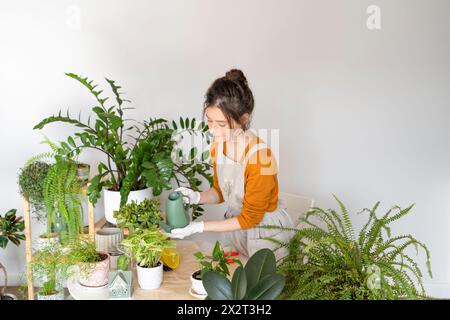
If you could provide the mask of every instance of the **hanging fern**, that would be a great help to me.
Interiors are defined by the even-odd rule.
[[[82,230],[81,184],[77,178],[77,167],[76,162],[64,158],[60,156],[55,156],[55,163],[50,168],[44,183],[44,199],[47,217],[47,232],[61,231],[61,239],[63,243],[67,243],[67,241],[76,239]],[[58,224],[62,224],[62,230],[55,230],[58,226]]]
[[[266,238],[282,247],[287,248],[289,253],[279,264],[280,271],[286,275],[286,286],[280,298],[285,299],[421,299],[427,297],[422,281],[422,273],[418,265],[407,252],[411,246],[416,249],[416,254],[420,248],[426,255],[426,262],[428,274],[432,277],[429,251],[425,245],[410,235],[391,237],[390,224],[405,216],[410,212],[414,204],[404,209],[395,206],[379,219],[376,214],[379,202],[371,209],[364,209],[361,213],[368,213],[369,217],[367,222],[362,228],[356,241],[349,213],[342,202],[335,196],[341,211],[341,215],[330,209],[326,210],[316,207],[312,208],[301,221],[306,225],[299,229],[290,229],[277,226],[268,226],[264,228],[273,228],[296,232],[289,243],[285,243]],[[317,217],[325,226],[321,228],[310,220]]]

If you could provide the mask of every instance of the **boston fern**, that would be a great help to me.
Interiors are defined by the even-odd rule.
[[[127,202],[130,191],[139,190],[147,187],[152,188],[153,196],[159,196],[163,190],[172,188],[171,182],[173,178],[180,185],[187,185],[197,191],[201,183],[197,175],[203,176],[212,184],[212,177],[210,173],[211,165],[207,160],[210,152],[206,151],[201,155],[201,161],[195,160],[197,149],[191,148],[189,158],[177,163],[174,159],[174,154],[179,157],[184,152],[176,149],[177,134],[180,134],[178,128],[193,135],[199,133],[210,143],[206,125],[203,121],[197,125],[195,119],[181,118],[178,125],[174,120],[170,124],[166,119],[158,118],[140,122],[125,118],[125,111],[133,108],[124,106],[124,102],[131,102],[122,98],[119,86],[112,80],[106,79],[114,95],[115,103],[111,106],[106,105],[108,98],[102,98],[103,90],[97,89],[97,85],[87,78],[71,73],[65,74],[84,85],[96,99],[96,105],[91,109],[96,119],[91,124],[91,115],[86,122],[81,121],[81,117],[72,118],[67,111],[66,115],[59,114],[46,118],[36,125],[33,129],[42,129],[48,124],[55,122],[60,122],[72,124],[81,130],[61,143],[61,147],[69,157],[77,155],[85,148],[94,149],[104,153],[107,159],[106,163],[101,162],[98,166],[98,173],[91,181],[87,192],[91,202],[95,204],[101,196],[101,192],[104,187],[114,191],[120,191],[121,197],[121,206]],[[197,205],[193,207],[193,218],[199,217],[204,210]]]
[[[417,251],[420,247],[426,253],[428,273],[431,277],[430,255],[426,246],[410,235],[391,236],[390,224],[405,216],[410,212],[414,204],[404,209],[395,206],[389,210],[382,217],[377,217],[376,212],[380,202],[376,203],[372,209],[365,209],[360,213],[368,213],[369,217],[356,239],[349,214],[343,203],[335,196],[341,211],[341,215],[332,209],[325,210],[316,207],[311,209],[302,220],[303,227],[298,229],[285,229],[296,232],[289,243],[278,243],[289,250],[289,254],[280,263],[279,268],[286,276],[286,286],[281,297],[285,299],[420,299],[426,297],[422,281],[422,273],[416,262],[412,259],[407,249],[412,247]]]
[[[82,231],[82,212],[81,198],[82,194],[81,185],[77,176],[77,165],[75,161],[65,158],[60,155],[55,155],[55,162],[50,168],[44,183],[44,188],[43,192],[46,211],[47,225],[47,233],[60,232],[61,240],[63,243],[67,243],[67,241],[76,239]]]

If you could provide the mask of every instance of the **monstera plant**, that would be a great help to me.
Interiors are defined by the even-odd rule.
[[[80,116],[76,118],[70,116],[68,110],[66,115],[59,113],[43,120],[33,128],[40,129],[51,123],[63,122],[74,126],[81,130],[60,143],[61,147],[69,156],[78,155],[84,149],[94,149],[104,154],[106,161],[98,164],[98,174],[91,179],[88,191],[89,200],[95,204],[101,196],[102,190],[106,189],[110,191],[120,192],[120,206],[109,209],[105,205],[106,211],[110,211],[112,217],[113,211],[126,204],[131,192],[151,188],[152,196],[158,196],[165,190],[172,189],[172,179],[179,185],[188,186],[197,191],[202,182],[198,177],[202,176],[212,183],[212,177],[210,173],[209,150],[199,153],[195,147],[191,148],[188,155],[184,153],[182,149],[177,147],[177,143],[184,132],[194,135],[201,135],[209,145],[211,139],[207,134],[208,126],[203,122],[197,123],[195,119],[181,118],[178,124],[174,121],[170,122],[161,118],[151,118],[147,121],[136,121],[126,116],[126,111],[133,108],[125,105],[130,102],[122,97],[121,87],[114,80],[106,79],[114,96],[114,102],[108,105],[108,97],[103,97],[103,90],[86,77],[82,77],[73,73],[66,73],[67,76],[76,80],[89,90],[95,99],[95,104],[92,108],[92,114],[86,121],[82,121]],[[192,214],[193,218],[202,215],[203,209],[195,204]]]
[[[203,277],[203,285],[208,295],[207,299],[218,300],[274,300],[280,295],[285,285],[285,276],[277,272],[276,260],[273,252],[269,249],[265,248],[258,251],[249,259],[245,267],[239,266],[233,274],[231,281],[221,274],[213,271],[207,271]]]

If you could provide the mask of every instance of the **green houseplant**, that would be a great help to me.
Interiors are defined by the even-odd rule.
[[[10,241],[17,246],[19,246],[21,240],[25,240],[25,236],[23,233],[25,226],[22,217],[16,217],[17,209],[11,209],[3,215],[5,216],[0,215],[0,248],[5,249],[9,242]],[[5,293],[7,285],[8,279],[6,269],[0,262],[0,268],[4,274],[4,285],[0,292],[0,300],[13,300],[17,299],[14,295]]]
[[[182,150],[175,148],[178,138],[178,126],[183,130],[192,134],[201,133],[209,144],[209,136],[205,134],[208,128],[204,122],[197,124],[195,119],[181,119],[178,125],[174,120],[170,125],[166,119],[152,119],[148,121],[138,122],[124,117],[126,112],[130,108],[123,104],[131,101],[123,98],[120,91],[121,87],[112,80],[106,79],[113,93],[115,102],[109,107],[107,103],[108,97],[102,98],[103,90],[98,89],[96,84],[87,78],[68,72],[67,76],[74,79],[86,87],[95,98],[96,104],[92,109],[93,114],[96,119],[91,124],[91,116],[85,123],[79,118],[72,118],[67,111],[66,115],[59,114],[46,118],[33,128],[40,129],[51,123],[60,122],[71,124],[82,130],[67,138],[67,142],[61,142],[61,147],[69,155],[78,154],[85,148],[95,149],[103,153],[107,159],[106,163],[101,162],[98,166],[98,174],[92,178],[88,191],[90,201],[95,204],[104,189],[105,205],[105,214],[108,221],[115,223],[113,216],[113,211],[126,204],[131,192],[141,191],[139,195],[132,195],[140,200],[151,197],[148,191],[142,191],[150,188],[154,196],[160,195],[163,190],[172,188],[171,182],[173,178],[178,185],[183,184],[189,185],[192,189],[197,190],[201,184],[198,174],[204,177],[211,183],[210,163],[205,161],[209,156],[209,152],[205,151],[201,156],[201,162],[196,159],[197,148],[191,148],[189,158],[182,161],[173,161],[174,154],[180,159],[184,159]],[[202,214],[203,210],[200,206],[194,205],[192,214],[194,218]],[[131,137],[132,142],[126,141],[127,137]],[[121,191],[118,198],[114,193]]]
[[[289,243],[278,243],[282,246],[288,248],[289,254],[282,262],[279,267],[280,271],[286,275],[287,285],[282,295],[283,299],[420,299],[425,297],[425,291],[422,282],[422,272],[408,252],[408,248],[421,249],[425,252],[428,272],[431,277],[430,255],[426,246],[410,235],[391,236],[391,224],[408,214],[414,205],[403,209],[398,206],[393,207],[380,217],[377,217],[376,212],[380,202],[376,203],[372,209],[365,208],[361,213],[368,213],[369,217],[356,239],[349,213],[343,203],[334,195],[339,205],[340,214],[331,209],[312,208],[302,220],[305,227],[295,230],[295,234]],[[313,223],[312,218],[318,219],[319,223]],[[321,222],[325,227],[318,226]]]
[[[212,252],[212,256],[206,256],[201,252],[196,252],[194,255],[201,268],[193,273],[191,276],[191,281],[192,285],[191,289],[197,294],[202,295],[207,295],[206,291],[203,285],[203,281],[202,280],[206,272],[211,271],[223,276],[226,277],[230,275],[229,269],[228,267],[230,263],[234,262],[242,265],[241,260],[234,258],[227,258],[224,250],[221,246],[219,241],[216,241],[215,245]]]
[[[103,252],[97,252],[95,242],[81,237],[78,239],[70,242],[69,247],[68,260],[70,265],[77,265],[79,273],[79,280],[82,285],[93,287],[97,287],[105,285],[108,283],[108,275],[110,267],[110,258],[108,254]]]
[[[47,234],[58,233],[60,236],[61,243],[65,244],[78,238],[79,234],[83,233],[82,191],[80,182],[77,176],[77,163],[71,159],[64,158],[63,156],[55,155],[55,162],[50,168],[44,183],[44,199],[46,211],[47,227]]]
[[[161,261],[161,255],[163,250],[173,248],[175,247],[175,242],[169,239],[161,232],[157,226],[152,226],[148,229],[141,229],[132,234],[126,239],[122,240],[121,245],[119,249],[136,260],[138,281],[141,288],[147,290],[159,288],[163,279],[163,265]]]
[[[43,161],[35,161],[25,165],[24,167],[20,169],[18,180],[19,190],[21,195],[29,201],[31,210],[36,217],[39,222],[45,221],[45,216],[44,209],[45,209],[43,192],[44,186],[44,182],[51,165]]]
[[[283,290],[286,281],[285,276],[277,272],[275,256],[271,250],[265,248],[258,251],[253,255],[249,259],[245,266],[239,266],[233,274],[231,281],[227,279],[224,275],[213,270],[205,272],[203,279],[204,286],[208,295],[207,299],[218,300],[273,300],[277,298]]]
[[[134,233],[137,229],[147,229],[154,225],[158,225],[158,221],[162,221],[162,215],[160,205],[158,200],[154,200],[144,199],[142,202],[138,203],[134,201],[124,206],[117,211],[114,211],[114,216],[117,222],[117,226],[120,228],[127,228],[130,234]]]
[[[59,243],[52,243],[45,246],[36,252],[34,253],[31,264],[32,266],[32,274],[33,280],[37,280],[39,284],[39,290],[37,294],[38,300],[64,300],[64,290],[62,286],[62,282],[68,275],[69,261],[67,257]]]

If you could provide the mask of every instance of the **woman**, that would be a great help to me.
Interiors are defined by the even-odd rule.
[[[242,71],[234,69],[227,72],[225,76],[215,80],[207,92],[203,112],[206,117],[210,132],[213,137],[211,156],[213,163],[213,186],[208,191],[200,192],[183,187],[176,189],[183,194],[186,203],[195,204],[218,204],[226,201],[228,207],[223,220],[217,221],[193,222],[183,228],[173,229],[170,237],[181,238],[205,231],[224,232],[231,245],[239,252],[247,256],[251,256],[261,248],[274,248],[278,246],[272,242],[260,238],[268,237],[275,238],[281,241],[289,241],[290,233],[276,229],[257,228],[266,225],[274,225],[288,227],[293,227],[292,222],[278,198],[278,192],[277,167],[276,160],[265,143],[249,129],[250,120],[254,107],[254,100],[252,92]],[[286,255],[286,250],[274,250],[278,259]]]

